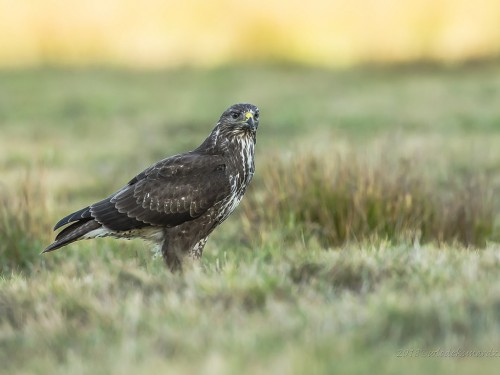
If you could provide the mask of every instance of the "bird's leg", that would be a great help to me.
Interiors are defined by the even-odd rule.
[[[169,246],[169,242],[168,239],[165,239],[162,245],[161,251],[164,260],[166,264],[173,273],[178,272],[182,272],[182,263],[176,251],[174,246]]]
[[[170,254],[168,258],[165,260],[167,265],[171,271],[172,273],[181,272],[182,274],[183,267],[182,269],[182,264],[179,258],[173,254]]]

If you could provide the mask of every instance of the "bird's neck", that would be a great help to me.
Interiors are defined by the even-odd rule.
[[[215,154],[224,155],[236,149],[238,150],[245,149],[252,153],[253,153],[256,140],[256,136],[255,132],[250,132],[246,133],[242,132],[225,131],[218,126],[216,126],[204,142],[200,145],[198,149],[202,149],[207,152]]]

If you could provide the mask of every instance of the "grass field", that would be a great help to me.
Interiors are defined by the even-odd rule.
[[[137,71],[44,69],[0,72],[0,374],[107,374],[196,373],[217,374],[252,373],[327,374],[335,372],[414,373],[494,373],[500,360],[500,64],[495,62],[459,67],[414,66],[333,71],[289,67],[230,67],[213,70]],[[110,194],[155,160],[197,146],[211,130],[222,110],[239,100],[253,102],[261,108],[255,178],[239,209],[210,238],[201,262],[180,275],[169,274],[160,259],[153,259],[146,243],[104,239],[80,242],[45,256],[38,254],[53,238],[51,227],[59,217]]]

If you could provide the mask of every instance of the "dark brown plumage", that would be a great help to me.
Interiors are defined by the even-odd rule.
[[[184,256],[189,255],[195,258],[201,257],[204,246],[209,235],[238,205],[254,173],[254,149],[259,118],[259,111],[256,106],[249,104],[234,104],[222,114],[216,126],[206,140],[195,150],[170,157],[160,161],[136,176],[125,186],[110,196],[61,219],[55,226],[54,231],[68,224],[56,237],[55,241],[43,251],[49,252],[78,240],[109,236],[117,238],[142,238],[151,241],[160,246],[163,258],[172,271],[181,269]]]

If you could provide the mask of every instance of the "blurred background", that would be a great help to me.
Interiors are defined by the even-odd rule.
[[[111,65],[143,68],[185,66],[205,67],[244,61],[290,62],[328,67],[349,66],[371,62],[386,63],[421,61],[435,61],[448,63],[497,56],[500,51],[500,3],[496,0],[480,0],[472,2],[467,0],[312,0],[307,3],[297,0],[284,1],[198,0],[181,1],[143,0],[50,0],[22,1],[0,0],[0,66],[67,65]]]
[[[500,339],[500,0],[235,0],[160,1],[156,0],[0,0],[0,361],[2,374],[135,374],[374,373],[493,373],[498,372],[498,358],[446,358],[442,362],[404,359],[416,349],[499,350]],[[214,127],[221,113],[236,101],[258,104],[261,115],[256,151],[256,174],[239,208],[210,238],[198,267],[180,277],[167,273],[160,259],[151,257],[147,242],[106,239],[79,242],[41,257],[40,252],[55,238],[51,228],[58,219],[111,194],[154,161],[198,146]]]

